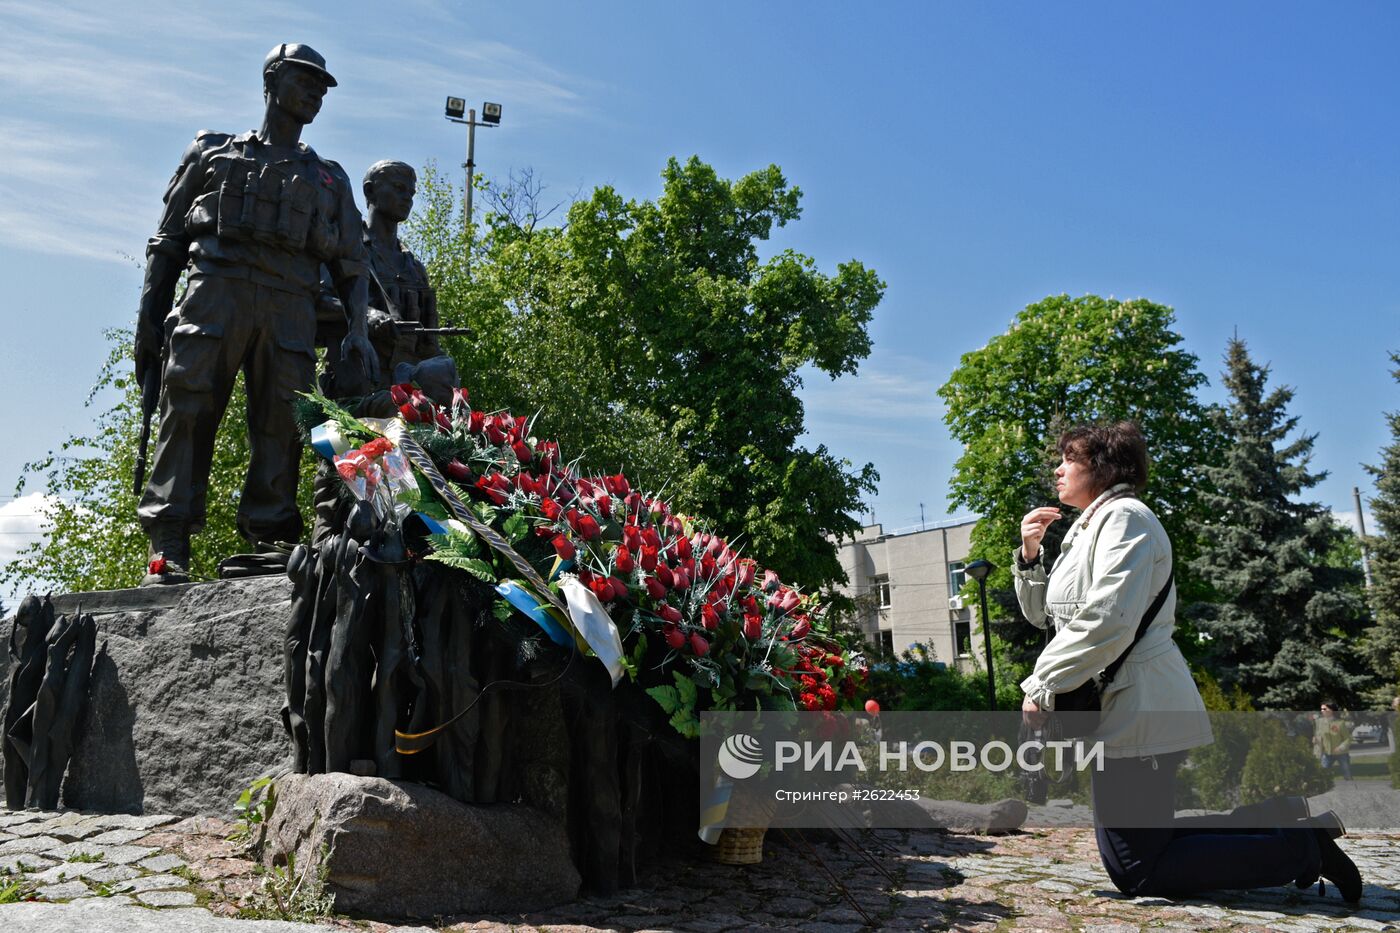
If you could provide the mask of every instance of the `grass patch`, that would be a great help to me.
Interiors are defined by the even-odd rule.
[[[65,860],[70,863],[98,863],[103,861],[102,857],[94,853],[82,852],[69,857]]]

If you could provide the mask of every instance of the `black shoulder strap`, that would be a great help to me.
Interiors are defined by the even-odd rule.
[[[1125,661],[1128,655],[1143,636],[1164,604],[1167,596],[1173,586],[1174,578],[1174,567],[1169,572],[1168,579],[1161,590],[1146,611],[1138,627],[1132,643],[1128,647],[1117,659],[1104,670],[1100,680],[1101,686],[1105,688],[1110,684]]]

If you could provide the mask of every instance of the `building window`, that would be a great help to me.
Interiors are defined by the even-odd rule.
[[[955,561],[948,564],[950,595],[956,595],[961,592],[966,582],[965,562],[961,561]]]
[[[972,653],[971,640],[971,620],[955,619],[953,625],[954,651],[957,658],[971,657]]]
[[[888,575],[876,575],[871,577],[871,588],[876,597],[876,603],[879,609],[891,608],[891,587]]]
[[[891,630],[884,630],[879,633],[879,641],[880,647],[883,657],[892,659],[894,657],[893,634]]]

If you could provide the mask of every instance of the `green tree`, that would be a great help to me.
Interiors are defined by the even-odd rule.
[[[43,539],[26,547],[0,571],[0,581],[23,592],[63,591],[78,592],[135,586],[144,574],[148,541],[136,518],[136,499],[130,486],[140,432],[140,390],[131,374],[131,330],[108,330],[109,352],[87,401],[90,408],[101,398],[113,398],[112,405],[99,413],[90,432],[70,437],[58,450],[24,466],[16,492],[41,491],[46,497],[39,509]],[[210,477],[207,527],[193,542],[192,571],[196,577],[215,577],[218,560],[247,548],[235,529],[235,515],[248,459],[245,401],[240,375],[218,434]],[[309,503],[309,471],[304,469],[300,497],[305,514]],[[152,437],[159,430],[156,416]]]
[[[1237,686],[1266,708],[1299,709],[1328,697],[1352,706],[1370,678],[1357,643],[1368,620],[1358,589],[1358,570],[1328,556],[1342,552],[1345,532],[1321,504],[1294,501],[1301,492],[1318,484],[1327,474],[1309,472],[1308,465],[1316,435],[1300,434],[1290,441],[1299,420],[1285,411],[1294,394],[1287,386],[1266,391],[1269,368],[1256,365],[1238,337],[1228,344],[1223,381],[1231,396],[1228,408],[1214,413],[1219,428],[1230,440],[1221,464],[1207,468],[1201,494],[1208,511],[1196,527],[1202,546],[1192,568],[1212,585],[1215,599],[1191,607],[1199,629],[1210,638],[1209,662],[1224,687]]]
[[[1400,412],[1391,412],[1386,415],[1392,441],[1381,452],[1381,464],[1367,468],[1375,478],[1376,492],[1370,502],[1378,533],[1366,539],[1372,579],[1372,584],[1367,595],[1376,622],[1364,641],[1365,652],[1380,681],[1381,690],[1393,697],[1400,689]],[[1400,365],[1400,354],[1391,354],[1391,361]],[[1391,372],[1400,381],[1400,367]],[[1388,697],[1380,697],[1383,705],[1389,705]]]
[[[1060,432],[1071,423],[1132,418],[1142,426],[1152,457],[1150,484],[1144,496],[1170,534],[1177,560],[1179,589],[1187,592],[1200,588],[1183,563],[1195,554],[1192,521],[1201,514],[1199,481],[1201,467],[1215,459],[1221,442],[1195,392],[1207,382],[1194,355],[1181,348],[1172,309],[1145,300],[1121,301],[1090,295],[1074,298],[1062,295],[1044,299],[1019,312],[1008,331],[966,355],[939,393],[947,407],[946,423],[963,448],[951,484],[951,501],[981,515],[972,535],[972,556],[987,558],[998,567],[987,583],[1001,611],[993,609],[994,625],[1003,640],[1002,662],[1017,681],[1043,645],[1043,634],[1024,623],[1011,592],[1010,553],[1019,542],[1020,518],[1032,507],[1056,502],[1051,473],[1058,458],[1053,446]],[[1062,518],[1045,537],[1046,560],[1053,561],[1070,521]],[[996,616],[1019,624],[996,626]]]
[[[864,495],[873,492],[878,476],[870,464],[856,470],[821,446],[809,451],[796,443],[803,430],[799,369],[809,364],[833,377],[853,371],[871,349],[867,326],[885,287],[873,272],[856,261],[840,264],[832,276],[818,270],[813,260],[789,249],[760,261],[758,245],[800,215],[800,194],[774,165],[730,182],[697,158],[667,162],[658,200],[627,200],[609,186],[570,206],[562,226],[542,226],[529,198],[501,200],[474,249],[469,279],[463,266],[460,228],[441,183],[429,177],[423,187],[437,206],[419,217],[412,234],[438,285],[443,318],[475,327],[474,345],[452,344],[467,381],[482,404],[539,408],[543,429],[595,467],[625,467],[651,489],[668,481],[668,492],[681,504],[743,540],[748,554],[786,577],[814,586],[842,579],[832,536],[855,533]]]

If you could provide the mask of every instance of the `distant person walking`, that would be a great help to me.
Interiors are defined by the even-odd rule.
[[[1343,715],[1335,702],[1329,701],[1321,704],[1321,715],[1315,720],[1313,741],[1315,749],[1320,753],[1322,766],[1330,772],[1334,764],[1339,764],[1345,780],[1353,780],[1351,773],[1350,748],[1354,723]]]

